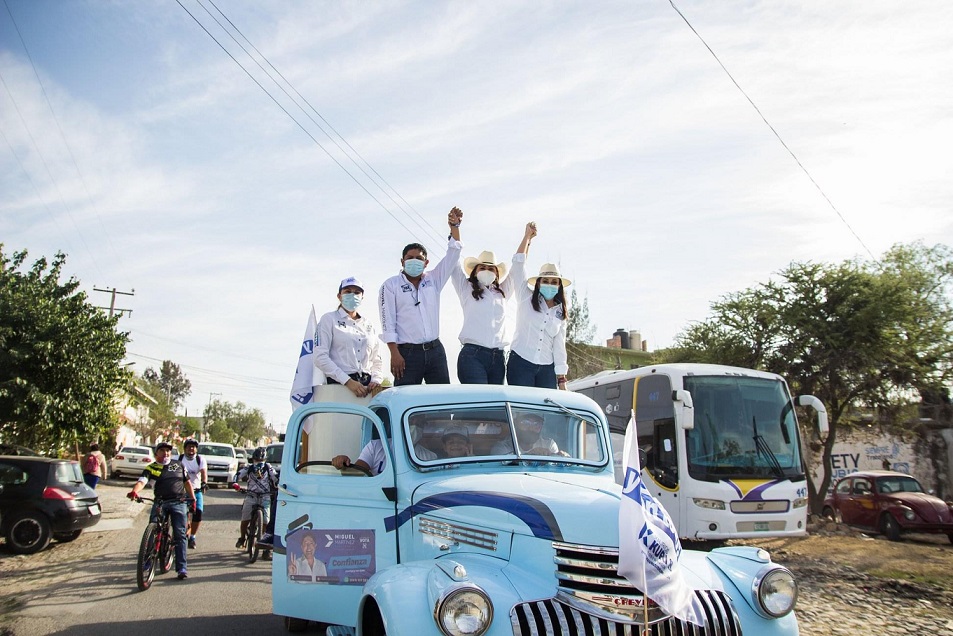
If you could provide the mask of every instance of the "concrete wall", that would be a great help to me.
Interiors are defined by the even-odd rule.
[[[934,430],[924,428],[918,433],[909,432],[903,435],[884,433],[877,430],[862,430],[840,431],[832,452],[832,482],[848,474],[859,471],[884,468],[884,458],[888,461],[892,470],[909,474],[918,479],[926,490],[933,490],[938,497],[953,501],[953,428]],[[821,453],[812,454],[806,449],[811,474],[816,486],[821,481]]]

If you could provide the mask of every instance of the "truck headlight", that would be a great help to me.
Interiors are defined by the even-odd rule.
[[[772,566],[758,574],[754,582],[755,592],[760,607],[764,614],[773,618],[780,618],[793,610],[798,596],[798,590],[796,582],[791,572],[781,566]]]
[[[808,498],[804,497],[794,499],[792,507],[795,509],[801,508],[806,506],[808,502]]]
[[[455,589],[438,602],[436,614],[437,624],[443,633],[448,636],[478,636],[484,633],[489,627],[492,621],[493,613],[492,604],[484,592],[478,588],[468,586]]]
[[[713,510],[726,510],[725,502],[719,500],[700,498],[693,498],[694,504],[700,507]]]

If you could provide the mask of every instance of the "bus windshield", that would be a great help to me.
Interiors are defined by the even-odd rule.
[[[799,448],[797,425],[790,397],[783,382],[771,379],[733,376],[685,376],[684,387],[691,393],[694,405],[694,429],[687,431],[687,458],[690,475],[697,480],[714,481],[729,478],[755,478],[802,479],[804,475]]]

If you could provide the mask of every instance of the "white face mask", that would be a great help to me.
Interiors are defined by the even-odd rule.
[[[493,271],[487,270],[481,270],[476,273],[476,277],[479,283],[486,287],[488,287],[496,280],[497,276]]]
[[[362,301],[362,294],[348,293],[343,293],[341,299],[341,303],[345,310],[350,311],[356,310],[360,305]]]

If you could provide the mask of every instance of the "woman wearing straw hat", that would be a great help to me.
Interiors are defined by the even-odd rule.
[[[464,321],[459,338],[462,345],[457,361],[457,373],[459,381],[464,384],[503,384],[506,375],[504,348],[509,344],[505,332],[506,299],[513,294],[513,284],[506,276],[507,268],[505,263],[498,262],[493,251],[483,251],[479,256],[464,259],[463,269],[455,269],[451,278],[463,309]],[[519,249],[525,249],[525,238]]]
[[[526,247],[514,256],[511,278],[515,280],[517,309],[516,328],[507,365],[507,383],[511,385],[564,389],[568,367],[565,341],[567,320],[569,314],[565,291],[572,281],[561,276],[557,266],[551,263],[544,264],[540,269],[539,275],[525,279],[525,260],[530,241],[537,233],[535,223],[527,223],[524,241]]]

